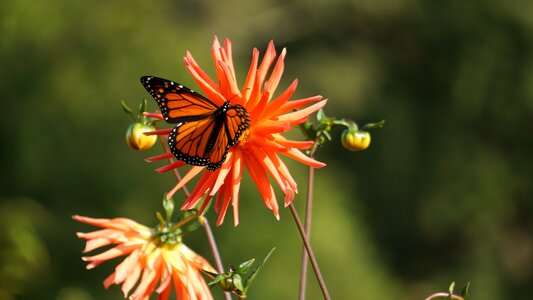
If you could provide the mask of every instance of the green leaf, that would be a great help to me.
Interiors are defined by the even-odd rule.
[[[166,223],[164,218],[162,217],[161,213],[157,212],[156,213],[156,217],[160,223],[160,226],[163,227],[164,227]]]
[[[122,107],[125,113],[132,115],[133,114],[131,108],[129,108],[129,107],[123,100],[121,101]]]
[[[223,279],[225,274],[220,274],[216,276],[213,280],[208,283],[208,286],[211,287],[217,284]],[[206,272],[208,271],[203,270],[202,271]],[[208,273],[212,274],[214,273],[210,273],[210,272]]]
[[[317,113],[317,119],[320,123],[323,119],[327,118],[323,110],[324,109],[320,109]]]
[[[201,225],[199,222],[192,222],[183,229],[182,236],[183,236],[190,233],[195,231],[202,226]]]
[[[264,259],[261,264],[258,265],[257,268],[254,269],[250,275],[246,280],[244,286],[244,294],[246,294],[246,292],[257,275],[265,264],[276,248],[275,247],[270,250],[270,251]]]
[[[464,298],[462,299],[466,300],[470,299],[470,295],[469,291],[470,287],[470,282],[467,282],[467,285],[462,289],[460,295]]]
[[[376,123],[369,123],[363,126],[362,130],[369,129],[373,129],[380,128],[384,127],[385,121],[386,120],[382,120]]]
[[[163,207],[165,211],[166,217],[167,222],[170,222],[175,206],[174,207],[174,202],[172,198],[168,199],[167,200],[165,195],[163,198]]]
[[[308,139],[313,140],[316,138],[317,133],[312,123],[308,121],[305,121],[307,122],[301,124],[298,126],[299,128],[302,132]]]
[[[244,292],[244,289],[242,281],[242,277],[238,274],[234,274],[232,278],[233,279],[233,283],[236,289],[240,291]]]
[[[204,269],[201,269],[201,272],[208,276],[210,278],[214,280],[216,279],[216,277],[220,274],[212,272],[211,272]]]
[[[450,284],[449,289],[449,293],[452,294],[454,293],[455,283],[455,281],[454,281]]]
[[[330,135],[329,131],[324,131],[322,132],[325,137],[330,141],[332,140],[331,133]]]
[[[122,106],[123,109],[125,113],[131,116],[134,121],[135,121],[135,117],[130,107],[122,100],[121,102]]]
[[[143,99],[139,105],[139,110],[138,108],[139,115],[141,115],[146,111],[147,101],[146,99]]]
[[[242,263],[237,267],[236,272],[242,275],[245,275],[249,273],[255,261],[255,259],[253,258],[243,263]]]

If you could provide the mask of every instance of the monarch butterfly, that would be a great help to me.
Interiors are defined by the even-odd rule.
[[[202,95],[182,85],[172,81],[152,76],[143,76],[140,80],[144,87],[152,96],[156,100],[165,121],[169,123],[178,123],[168,135],[168,144],[171,152],[177,159],[189,164],[199,166],[207,166],[207,170],[215,170],[221,167],[225,160],[230,147],[236,144],[243,133],[249,126],[250,120],[248,112],[240,105],[231,105],[228,100],[220,107]]]

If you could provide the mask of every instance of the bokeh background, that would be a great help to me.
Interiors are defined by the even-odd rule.
[[[1,117],[0,122],[0,299],[121,299],[120,289],[114,286],[105,292],[100,282],[112,271],[116,263],[108,263],[88,272],[80,258],[84,244],[74,233],[95,229],[69,219],[74,214],[102,217],[125,216],[146,224],[155,224],[154,212],[160,209],[161,195],[175,184],[171,175],[153,172],[159,165],[142,160],[161,151],[157,148],[144,153],[129,150],[123,138],[131,119],[121,111],[121,99],[135,107],[142,98],[150,98],[139,83],[140,75],[158,75],[197,88],[181,62],[188,49],[211,75],[210,47],[214,35],[233,40],[234,58],[241,85],[248,67],[253,46],[263,52],[269,40],[274,39],[277,49],[289,48],[282,88],[298,77],[300,84],[295,96],[299,98],[320,94],[330,99],[325,113],[341,118],[350,118],[361,124],[386,119],[386,128],[374,132],[370,150],[354,154],[340,147],[340,129],[334,132],[334,141],[319,150],[317,157],[329,166],[316,172],[316,194],[312,241],[333,299],[421,299],[435,291],[445,291],[452,280],[460,287],[471,281],[474,299],[531,299],[533,292],[533,135],[533,2],[525,0],[424,1],[420,0],[210,1],[86,1],[4,0],[0,2]],[[282,210],[279,222],[265,209],[251,180],[245,178],[241,203],[241,225],[234,229],[230,216],[215,232],[225,264],[264,257],[273,245],[278,248],[250,291],[250,299],[296,299],[301,243],[288,210]],[[301,188],[296,203],[302,209],[306,183],[306,167],[290,163],[290,167]],[[186,242],[211,260],[202,231],[188,236]],[[308,299],[322,299],[315,280],[310,272]]]

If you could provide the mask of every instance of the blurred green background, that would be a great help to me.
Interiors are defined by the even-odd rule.
[[[143,158],[160,153],[157,147],[145,153],[134,152],[125,145],[124,135],[131,119],[121,111],[120,99],[134,106],[147,95],[138,80],[141,75],[160,75],[197,89],[181,60],[188,49],[207,72],[213,74],[210,50],[213,36],[232,38],[236,68],[242,85],[254,46],[262,52],[271,38],[278,49],[289,48],[282,88],[295,78],[301,80],[295,98],[320,94],[330,99],[325,112],[340,118],[350,118],[362,124],[386,118],[386,128],[374,132],[370,150],[360,153],[347,152],[339,144],[340,130],[335,132],[335,141],[320,149],[317,157],[329,165],[316,173],[316,197],[312,241],[333,299],[422,299],[433,292],[446,290],[452,280],[460,287],[471,281],[474,299],[531,299],[533,292],[533,171],[533,2],[524,0],[423,1],[419,0],[213,1],[85,1],[5,0],[0,3],[1,121],[0,225],[0,299],[121,299],[120,289],[114,285],[106,292],[101,283],[117,263],[112,261],[88,272],[80,258],[84,243],[74,232],[95,230],[70,219],[73,214],[101,217],[125,216],[150,225],[155,224],[154,212],[160,209],[161,195],[174,184],[172,176],[152,171],[161,164],[144,162]],[[252,182],[246,177],[241,196],[241,225],[234,229],[230,215],[215,232],[226,265],[254,257],[263,258],[273,245],[278,248],[250,291],[250,299],[296,299],[298,286],[301,243],[288,210],[282,209],[279,223],[264,207]],[[306,187],[306,167],[289,163],[294,176],[301,185],[296,203],[301,209]],[[185,242],[211,260],[202,231],[188,236]],[[321,299],[314,276],[310,273],[308,299]]]

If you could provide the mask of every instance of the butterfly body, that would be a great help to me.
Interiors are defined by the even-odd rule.
[[[250,120],[248,112],[240,105],[233,105],[227,100],[222,106],[218,106],[205,97],[182,85],[172,81],[152,76],[142,76],[141,83],[156,101],[166,122],[177,124],[168,136],[168,143],[170,150],[177,159],[191,165],[206,166],[209,171],[219,169],[225,160],[230,147],[238,143],[240,137],[249,127]]]

